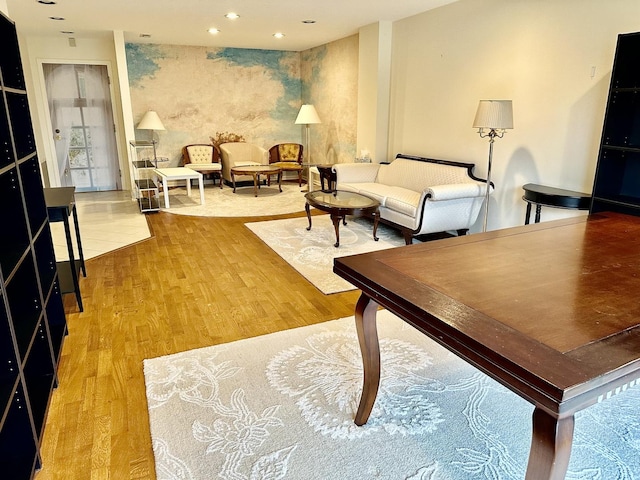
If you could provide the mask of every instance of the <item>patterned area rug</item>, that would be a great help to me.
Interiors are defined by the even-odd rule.
[[[340,247],[334,247],[335,235],[333,224],[328,215],[313,215],[312,220],[312,229],[307,232],[308,222],[306,217],[250,223],[244,224],[296,270],[325,294],[335,293],[354,289],[355,287],[337,275],[333,273],[333,259],[338,257],[391,248],[405,245],[402,235],[396,230],[380,225],[377,234],[379,241],[374,241],[372,235],[372,221],[358,217],[347,217],[347,226],[340,224]]]
[[[383,372],[379,394],[369,422],[361,428],[352,423],[361,388],[362,368],[353,317],[144,361],[147,397],[158,480],[253,479],[401,479],[414,480],[523,479],[530,447],[532,406],[445,350],[388,312],[380,311],[379,319]],[[640,479],[640,425],[637,414],[640,404],[640,386],[634,386],[577,414],[572,455],[567,479]]]
[[[292,183],[286,183],[282,185],[283,192],[279,192],[277,185],[261,186],[257,197],[255,197],[251,186],[237,188],[234,194],[232,188],[226,185],[221,190],[218,186],[206,185],[204,189],[205,195],[205,205],[200,205],[199,189],[194,182],[190,198],[186,193],[186,188],[182,187],[170,189],[170,208],[160,210],[174,214],[197,216],[225,217],[261,216],[285,214],[303,211],[305,206],[304,189]],[[164,206],[164,201],[161,194],[160,203]]]

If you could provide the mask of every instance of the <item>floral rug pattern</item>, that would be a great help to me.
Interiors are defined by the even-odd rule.
[[[524,479],[530,442],[533,407],[384,310],[377,314],[383,370],[379,394],[369,422],[360,428],[352,424],[363,378],[353,317],[144,361],[150,422],[158,480],[253,479],[408,479],[413,480]],[[640,386],[634,385],[602,403],[578,412],[568,479],[640,479],[640,423],[636,417],[640,401]]]

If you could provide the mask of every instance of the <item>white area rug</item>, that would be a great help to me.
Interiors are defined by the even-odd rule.
[[[313,215],[312,220],[312,229],[307,232],[308,221],[306,217],[250,223],[244,224],[257,235],[271,248],[302,275],[324,293],[329,294],[355,289],[352,284],[333,273],[333,260],[338,257],[391,248],[406,245],[402,236],[398,231],[379,224],[377,236],[380,240],[374,241],[372,235],[373,223],[368,219],[357,217],[347,217],[347,226],[340,224],[340,247],[334,247],[335,239],[335,231],[329,215]]]
[[[253,479],[339,480],[364,479],[451,480],[524,478],[531,437],[532,406],[448,352],[384,310],[378,315],[383,369],[380,391],[370,419],[364,427],[356,427],[353,420],[361,389],[361,360],[353,317],[144,361],[150,422],[158,480]],[[577,414],[568,480],[638,479],[640,474],[640,425],[637,414],[640,404],[640,386],[636,386]]]
[[[306,202],[304,196],[304,188],[292,183],[286,183],[282,185],[283,192],[279,192],[277,185],[273,184],[269,187],[263,185],[259,190],[258,197],[254,196],[253,186],[238,187],[235,194],[232,188],[226,185],[221,189],[216,185],[206,185],[204,189],[205,195],[205,205],[200,205],[199,189],[194,182],[190,198],[186,194],[186,188],[182,187],[170,189],[169,193],[170,209],[160,208],[167,213],[197,216],[224,217],[260,216],[285,214],[303,211]],[[162,194],[160,200],[162,207],[165,203]]]

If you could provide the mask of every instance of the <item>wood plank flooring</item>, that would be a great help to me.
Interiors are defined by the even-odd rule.
[[[80,280],[85,312],[79,313],[72,294],[65,297],[69,334],[65,340],[59,371],[59,384],[50,405],[43,442],[42,470],[36,475],[37,480],[155,479],[142,366],[143,359],[236,340],[352,315],[359,291],[325,296],[292,268],[243,225],[247,222],[290,217],[218,218],[188,217],[161,212],[147,215],[153,238],[87,261],[87,277]]]

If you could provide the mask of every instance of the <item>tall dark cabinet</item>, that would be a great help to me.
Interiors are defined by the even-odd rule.
[[[619,34],[616,50],[596,172],[592,196],[591,212],[612,211],[640,216],[640,33]]]
[[[40,465],[40,446],[48,407],[53,388],[57,385],[56,370],[66,329],[66,320],[57,278],[56,264],[41,179],[16,32],[14,24],[0,13],[0,218],[2,222],[0,249],[0,477],[16,480],[31,479]]]

